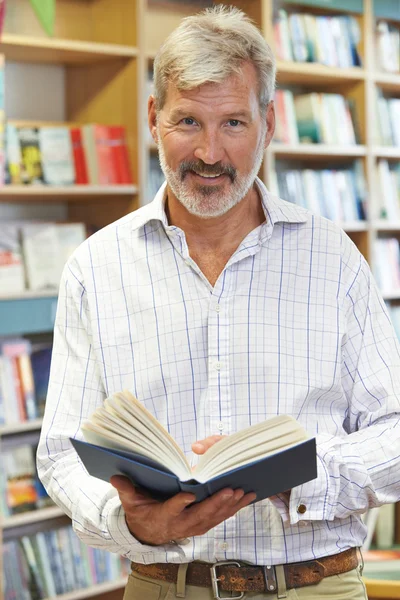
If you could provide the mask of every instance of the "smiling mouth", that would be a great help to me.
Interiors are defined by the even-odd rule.
[[[205,180],[209,182],[213,181],[218,180],[226,174],[224,173],[209,175],[211,174],[201,174],[194,171],[191,171],[192,175],[193,175],[204,181],[206,181]]]

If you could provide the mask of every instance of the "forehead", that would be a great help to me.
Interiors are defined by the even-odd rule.
[[[169,82],[164,107],[167,112],[178,108],[183,108],[208,107],[213,110],[220,109],[243,109],[252,110],[258,108],[259,90],[259,85],[255,68],[251,63],[246,63],[241,69],[239,73],[230,76],[220,83],[208,82],[189,90],[179,90],[173,82]]]

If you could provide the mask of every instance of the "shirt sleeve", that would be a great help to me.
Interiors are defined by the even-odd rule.
[[[81,423],[93,413],[97,406],[102,404],[106,396],[100,369],[103,363],[93,340],[87,293],[79,267],[72,259],[64,269],[60,289],[54,333],[54,339],[50,379],[45,412],[37,456],[38,473],[49,495],[71,517],[74,530],[83,541],[92,546],[124,555],[128,557],[143,555],[143,562],[150,562],[155,547],[143,545],[132,536],[126,524],[124,511],[121,505],[117,491],[108,483],[89,476],[70,442],[69,438],[83,439],[80,430]]]
[[[346,293],[346,331],[342,344],[342,369],[341,378],[343,390],[348,402],[348,408],[343,418],[343,434],[334,436],[326,433],[316,435],[318,478],[291,490],[289,504],[283,494],[271,499],[284,521],[294,524],[304,520],[332,520],[336,518],[345,518],[354,513],[363,513],[370,507],[400,501],[400,352],[399,343],[384,303],[366,261],[360,255],[360,266]]]

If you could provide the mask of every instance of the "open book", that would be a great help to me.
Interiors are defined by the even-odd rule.
[[[219,441],[200,457],[196,469],[192,470],[182,450],[173,438],[146,408],[129,391],[123,391],[108,398],[82,426],[82,432],[86,442],[70,439],[90,475],[109,481],[114,474],[127,475],[135,485],[145,488],[155,497],[162,500],[182,491],[195,493],[197,502],[225,487],[241,488],[246,492],[256,491],[257,501],[291,488],[317,477],[315,439],[310,437],[296,420],[286,415],[277,416],[239,431]]]

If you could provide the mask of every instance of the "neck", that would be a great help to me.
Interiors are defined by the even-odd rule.
[[[242,200],[225,214],[219,217],[205,219],[192,215],[179,201],[167,186],[167,192],[166,213],[170,224],[178,227],[184,231],[189,249],[208,250],[212,251],[223,250],[235,250],[248,233],[265,221],[265,217],[259,195],[254,185]]]

